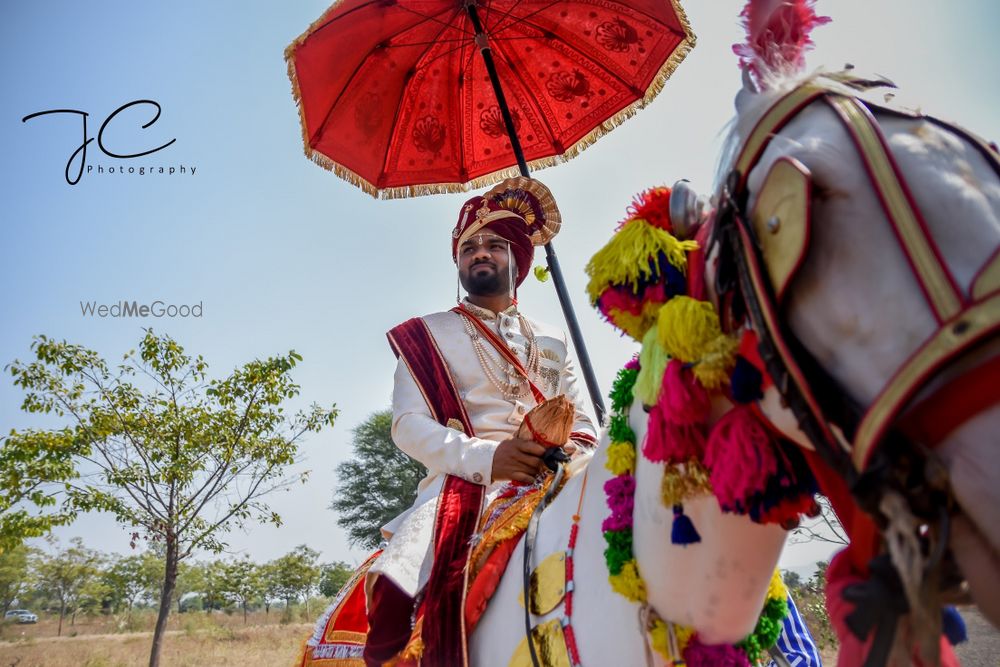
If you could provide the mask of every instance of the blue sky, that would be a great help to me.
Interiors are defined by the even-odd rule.
[[[409,316],[449,308],[454,298],[454,272],[449,256],[449,233],[465,194],[379,202],[308,161],[302,154],[300,130],[282,55],[284,47],[326,9],[325,2],[9,2],[3,4],[0,26],[0,146],[0,286],[0,365],[29,357],[32,335],[43,334],[85,345],[113,360],[138,342],[144,325],[170,334],[191,352],[205,356],[218,376],[249,359],[296,350],[305,358],[294,375],[302,387],[302,403],[337,403],[342,412],[336,427],[304,442],[302,467],[313,471],[309,483],[272,499],[286,525],[231,535],[232,549],[266,561],[303,542],[322,551],[324,559],[358,560],[328,507],[335,485],[334,468],[350,454],[350,428],[389,403],[394,360],[382,334]],[[536,174],[554,190],[565,222],[556,245],[603,390],[634,348],[614,333],[586,304],[583,265],[608,238],[635,191],[686,177],[704,191],[711,183],[720,130],[729,117],[740,77],[729,45],[741,39],[737,0],[684,3],[699,43],[654,103],[572,161]],[[828,0],[818,5],[835,22],[816,31],[810,66],[849,63],[890,77],[927,110],[995,139],[1000,135],[996,26],[1000,24],[1000,5],[987,0],[945,3],[922,0]],[[154,165],[196,167],[195,175],[86,174],[77,186],[66,185],[62,170],[82,131],[76,118],[49,116],[22,123],[22,116],[50,108],[88,110],[92,137],[105,117],[124,103],[145,97],[161,103],[162,115],[147,137],[177,143],[145,160]],[[203,305],[202,319],[104,319],[81,316],[80,301],[116,302],[120,299]],[[84,517],[60,535],[80,535],[101,550],[128,551],[128,534],[105,515]],[[552,287],[529,279],[520,297],[525,312],[554,323],[562,322]],[[0,378],[0,430],[46,424],[19,411],[21,392]],[[796,566],[825,555],[822,549],[795,546],[784,555],[783,565]],[[89,164],[118,165],[92,145]],[[147,120],[137,109],[132,122]]]

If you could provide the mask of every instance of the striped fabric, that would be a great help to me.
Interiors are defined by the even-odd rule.
[[[821,658],[810,633],[799,613],[793,599],[789,595],[788,600],[789,612],[783,623],[782,631],[777,640],[776,645],[792,667],[821,667]],[[774,661],[770,661],[769,667],[777,667]]]

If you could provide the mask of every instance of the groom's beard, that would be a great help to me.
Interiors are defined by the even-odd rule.
[[[508,292],[508,276],[506,271],[501,271],[493,264],[494,270],[489,272],[477,271],[478,267],[482,266],[482,263],[471,267],[468,274],[460,276],[463,286],[470,295],[483,296],[499,296]]]

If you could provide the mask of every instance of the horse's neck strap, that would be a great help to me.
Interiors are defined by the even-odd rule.
[[[944,263],[871,111],[861,100],[823,85],[822,80],[815,80],[784,95],[763,115],[744,145],[734,166],[738,176],[733,194],[739,202],[746,189],[748,176],[774,136],[804,108],[821,97],[834,110],[852,139],[895,234],[940,327],[899,370],[865,413],[855,435],[851,455],[856,470],[864,470],[874,449],[914,397],[934,375],[975,344],[1000,332],[1000,252],[994,254],[973,280],[968,297],[964,296]],[[750,285],[760,305],[760,316],[791,380],[797,385],[809,410],[816,418],[825,439],[833,444],[836,440],[829,431],[824,414],[784,337],[767,271],[754,250],[755,242],[744,225],[738,225]],[[960,134],[970,141],[999,174],[1000,166],[995,148],[968,132],[934,119],[928,120]],[[1000,389],[993,401],[1000,402]]]

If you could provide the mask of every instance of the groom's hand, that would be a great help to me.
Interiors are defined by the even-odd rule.
[[[541,457],[545,450],[543,446],[533,441],[520,439],[515,437],[501,442],[494,453],[492,471],[493,481],[510,480],[526,483],[533,483],[536,476],[543,466]]]

